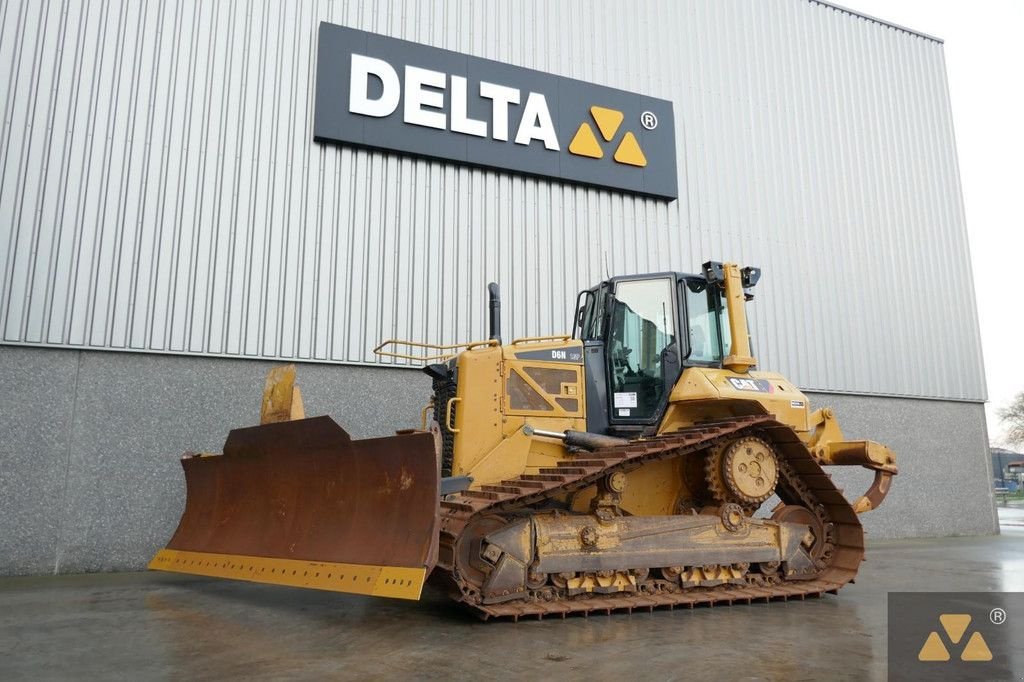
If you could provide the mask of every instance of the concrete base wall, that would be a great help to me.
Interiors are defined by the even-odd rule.
[[[261,388],[267,369],[277,363],[232,359],[0,346],[0,413],[4,436],[0,441],[0,575],[140,569],[173,532],[183,507],[184,483],[178,459],[185,450],[220,450],[229,428],[257,423]],[[893,537],[986,534],[997,532],[982,404],[854,396],[812,395],[813,404],[835,406],[848,438],[871,438],[889,444],[897,453],[902,473],[881,510],[863,517],[871,537]],[[298,372],[308,415],[330,414],[356,438],[384,435],[417,424],[419,412],[429,395],[429,379],[411,370],[332,365],[303,365]],[[835,476],[853,499],[871,482],[868,472],[838,470]]]
[[[998,534],[998,521],[993,490],[984,404],[963,402],[809,393],[812,408],[832,406],[848,440],[874,440],[890,447],[896,453],[900,474],[893,479],[892,488],[882,507],[860,517],[870,538],[892,538]],[[859,467],[832,467],[827,469],[848,499],[854,500],[867,489],[873,479],[872,473]]]

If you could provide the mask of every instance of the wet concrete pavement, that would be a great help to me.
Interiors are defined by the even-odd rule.
[[[762,604],[537,621],[481,623],[430,592],[422,602],[405,602],[156,573],[103,574],[0,579],[0,679],[207,679],[240,678],[277,679],[539,678],[588,679],[886,679],[886,592],[891,591],[1024,590],[1024,510],[1010,510],[1002,536],[873,542],[857,582],[834,596],[800,602]]]
[[[1024,531],[1024,504],[1017,502],[1003,505],[997,508],[1000,526],[1003,532],[1018,530]]]

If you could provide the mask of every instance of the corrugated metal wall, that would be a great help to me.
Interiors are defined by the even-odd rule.
[[[704,259],[732,259],[766,268],[752,312],[760,363],[812,389],[967,399],[985,398],[974,297],[941,43],[805,0],[648,0],[644,2],[317,2],[67,1],[7,0],[0,4],[0,327],[7,343],[373,363],[371,348],[382,338],[464,341],[485,335],[484,283],[494,278],[505,287],[505,334],[528,335],[566,330],[576,291],[610,274],[697,268]],[[675,103],[681,199],[672,203],[444,164],[317,144],[311,138],[316,29],[320,19],[668,99]]]

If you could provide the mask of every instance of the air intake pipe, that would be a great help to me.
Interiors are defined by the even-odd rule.
[[[746,289],[754,287],[759,280],[761,272],[759,268],[748,267],[741,270],[738,265],[731,263],[706,262],[703,266],[705,277],[711,285],[719,287],[725,300],[726,313],[728,317],[731,340],[730,354],[723,359],[723,367],[739,373],[746,373],[758,363],[752,355],[745,308],[745,303],[748,298]]]
[[[487,285],[489,304],[489,338],[497,341],[500,346],[501,343],[500,294],[498,285],[492,282]]]

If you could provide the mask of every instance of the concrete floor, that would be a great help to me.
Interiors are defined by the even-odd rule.
[[[539,621],[481,623],[431,593],[421,602],[404,602],[157,573],[102,574],[0,579],[0,679],[211,679],[234,678],[291,679],[521,678],[606,679],[886,679],[886,592],[891,591],[1024,591],[1024,509],[1006,511],[1002,536],[874,542],[856,584],[820,600]]]

